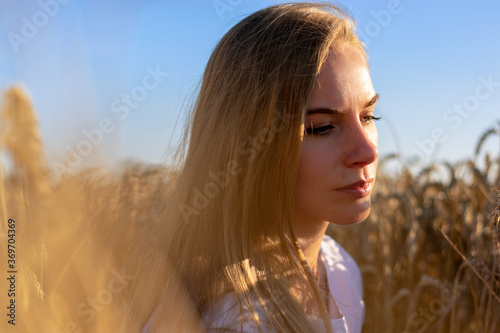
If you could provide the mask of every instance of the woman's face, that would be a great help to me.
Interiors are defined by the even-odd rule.
[[[366,62],[361,53],[353,46],[346,44],[331,49],[320,71],[310,101],[306,118],[299,169],[295,193],[295,209],[294,214],[295,222],[304,225],[326,221],[341,225],[346,225],[360,222],[367,217],[370,209],[370,196],[376,172],[378,153],[378,135],[374,120],[374,108],[378,98],[373,87]]]

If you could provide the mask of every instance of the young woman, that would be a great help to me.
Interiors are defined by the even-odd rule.
[[[374,109],[378,97],[371,83],[364,48],[356,35],[353,22],[345,12],[333,5],[301,3],[273,6],[254,13],[234,26],[216,46],[206,67],[198,97],[194,106],[185,144],[186,149],[173,185],[173,197],[168,207],[166,220],[154,243],[167,260],[148,262],[150,279],[165,279],[163,292],[138,292],[151,303],[138,302],[149,319],[144,331],[158,332],[169,321],[166,291],[181,287],[184,297],[191,299],[193,312],[201,318],[200,324],[209,332],[360,332],[365,319],[361,275],[355,262],[347,252],[325,233],[328,223],[343,225],[358,223],[366,218],[370,209],[370,194],[374,181],[378,156]]]

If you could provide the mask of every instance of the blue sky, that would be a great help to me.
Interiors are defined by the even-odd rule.
[[[184,117],[211,51],[216,43],[229,28],[250,13],[281,1],[220,0],[212,1],[109,0],[105,1],[89,0],[0,0],[0,87],[2,91],[14,84],[24,85],[36,108],[49,164],[64,163],[69,146],[81,153],[81,161],[73,161],[74,168],[100,163],[111,164],[130,158],[155,163],[164,160],[170,144],[181,131]],[[397,151],[415,167],[420,167],[431,161],[444,159],[455,161],[471,156],[480,134],[500,121],[500,3],[496,1],[396,1],[346,1],[339,2],[351,11],[357,22],[359,34],[368,45],[372,80],[381,97],[376,111],[384,118],[378,124],[381,156]],[[499,150],[498,140],[490,139],[486,149],[496,154]],[[123,95],[136,96],[125,102]]]

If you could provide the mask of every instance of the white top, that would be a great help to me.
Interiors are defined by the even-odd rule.
[[[320,252],[324,259],[327,273],[328,284],[330,289],[329,308],[333,308],[332,302],[336,302],[339,310],[343,317],[336,319],[330,319],[335,333],[360,333],[363,325],[365,314],[365,308],[363,300],[363,292],[362,279],[359,268],[353,258],[336,242],[330,237],[325,235],[321,243]],[[256,324],[251,318],[251,311],[247,312],[243,311],[243,321],[241,320],[236,298],[234,294],[229,294],[211,306],[209,310],[203,315],[203,320],[207,325],[207,332],[217,332],[218,329],[223,328],[230,332],[244,332],[248,333],[259,332]],[[275,328],[267,325],[265,321],[261,321],[263,332],[277,332]],[[321,319],[309,317],[314,326],[324,327]],[[207,322],[208,318],[216,318],[216,323],[210,323]],[[256,313],[264,315],[264,313],[259,311],[259,307],[256,303]],[[243,310],[247,309],[245,306]]]

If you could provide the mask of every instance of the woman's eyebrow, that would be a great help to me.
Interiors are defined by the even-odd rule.
[[[316,108],[308,110],[306,115],[319,114],[338,114],[343,112],[342,109],[333,107],[331,108],[325,108],[321,107],[323,108]],[[375,104],[376,104],[379,99],[380,95],[377,93],[365,104],[364,108],[367,108]]]
[[[368,102],[365,106],[365,108],[369,107],[375,104],[376,104],[379,99],[380,96],[379,93],[376,93],[374,97],[369,101]]]

